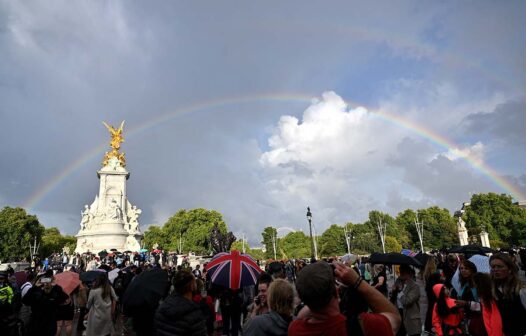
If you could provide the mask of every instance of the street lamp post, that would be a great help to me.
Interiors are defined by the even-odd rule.
[[[314,242],[312,232],[312,214],[310,210],[310,207],[307,207],[307,211],[308,210],[306,215],[309,223],[310,236],[311,244],[311,261],[314,260]]]

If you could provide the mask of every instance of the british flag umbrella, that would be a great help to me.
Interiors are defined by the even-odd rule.
[[[225,252],[216,254],[211,261],[207,263],[206,269],[211,279],[212,283],[226,287],[235,290],[244,287],[250,286],[255,284],[259,275],[262,271],[252,258],[247,254],[241,254],[236,250],[229,252]]]

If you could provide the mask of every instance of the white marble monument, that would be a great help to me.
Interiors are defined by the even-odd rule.
[[[88,252],[97,253],[104,249],[108,251],[114,248],[120,251],[138,251],[143,235],[140,230],[138,219],[142,211],[130,203],[127,197],[126,182],[130,175],[125,166],[125,154],[119,152],[120,144],[124,141],[122,134],[124,122],[122,122],[120,128],[116,129],[104,123],[110,132],[112,138],[110,143],[112,150],[106,153],[103,162],[103,166],[97,173],[100,182],[98,194],[91,205],[86,205],[81,213],[80,229],[77,235],[77,246],[75,252],[79,253]]]

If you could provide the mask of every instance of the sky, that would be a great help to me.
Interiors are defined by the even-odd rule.
[[[372,4],[355,1],[158,1],[154,4],[141,1],[0,1],[0,206],[22,206],[48,227],[57,226],[63,233],[77,234],[83,207],[93,202],[99,186],[96,173],[109,146],[109,134],[101,121],[117,126],[125,119],[123,149],[131,175],[127,184],[129,200],[143,210],[139,220],[143,231],[150,225],[161,225],[180,209],[205,208],[219,211],[235,236],[245,235],[251,245],[258,246],[264,226],[274,226],[283,234],[296,229],[308,233],[307,206],[312,210],[315,232],[322,233],[330,224],[363,223],[372,209],[395,215],[408,208],[419,209],[437,205],[454,212],[475,193],[497,192],[511,195],[515,201],[526,200],[526,57],[526,1],[376,1]]]

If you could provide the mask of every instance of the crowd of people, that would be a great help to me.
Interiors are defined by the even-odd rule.
[[[51,263],[36,264],[26,270],[24,282],[20,284],[12,268],[0,273],[0,311],[2,335],[104,335],[114,335],[119,324],[121,334],[150,335],[299,335],[420,335],[424,333],[441,335],[509,336],[526,335],[526,287],[519,277],[520,260],[514,254],[496,253],[487,258],[487,274],[463,254],[429,254],[424,268],[405,265],[371,265],[366,258],[349,255],[316,261],[292,260],[267,262],[254,285],[235,290],[215,285],[207,273],[207,264],[191,266],[188,260],[178,261],[158,251],[152,253],[108,253],[104,255],[53,256]],[[61,288],[57,281],[65,272],[80,273],[79,280],[72,289]],[[421,286],[427,297],[427,312],[421,311],[420,301]]]

